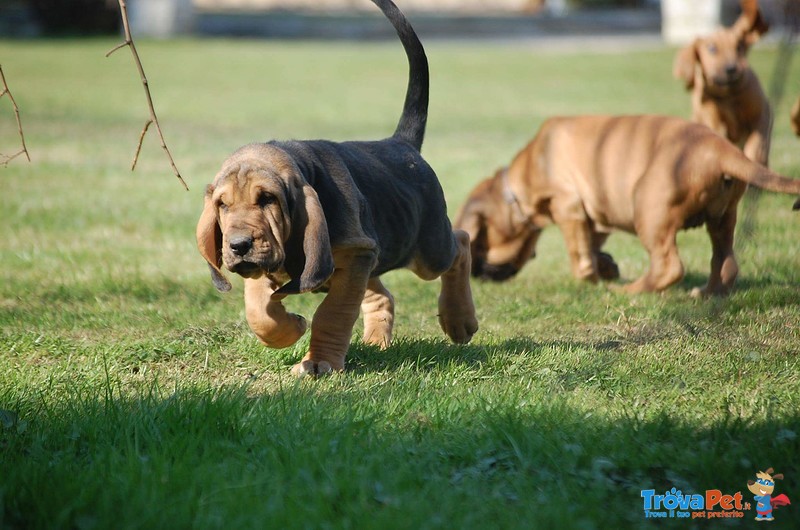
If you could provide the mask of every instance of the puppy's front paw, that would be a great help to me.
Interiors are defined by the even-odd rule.
[[[309,376],[316,377],[332,373],[334,368],[326,361],[317,362],[310,360],[304,360],[292,367],[291,374],[299,378]]]
[[[291,369],[291,373],[298,377],[312,376],[313,377],[321,376],[335,372],[340,372],[344,371],[344,355],[338,355],[322,353],[315,353],[310,351],[302,360]]]
[[[440,311],[439,318],[439,322],[442,329],[453,342],[459,344],[465,344],[469,342],[478,329],[478,325],[473,306],[467,307],[451,308],[446,311]]]
[[[690,297],[696,299],[704,299],[709,298],[713,296],[719,296],[723,297],[728,295],[730,293],[730,289],[722,286],[718,286],[714,289],[709,288],[709,286],[707,285],[701,288],[695,287],[690,292]]]

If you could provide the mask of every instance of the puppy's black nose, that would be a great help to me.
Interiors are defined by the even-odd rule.
[[[229,244],[231,249],[233,253],[239,256],[243,256],[247,254],[251,249],[253,245],[253,239],[250,237],[238,237],[231,239]]]
[[[735,65],[727,65],[725,69],[726,75],[730,78],[734,77],[737,72],[737,66]]]

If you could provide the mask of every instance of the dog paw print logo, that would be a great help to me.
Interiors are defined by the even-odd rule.
[[[754,498],[757,504],[756,509],[757,514],[754,520],[761,521],[774,521],[772,513],[774,508],[791,504],[789,498],[784,494],[772,497],[775,486],[775,480],[781,480],[784,478],[783,474],[773,474],[773,468],[769,468],[765,471],[759,471],[756,475],[756,481],[748,480],[748,488],[750,492],[754,494]]]

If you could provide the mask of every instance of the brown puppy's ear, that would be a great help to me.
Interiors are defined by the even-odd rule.
[[[776,474],[772,475],[772,478],[776,480],[782,480],[784,479],[784,475],[781,473]]]
[[[453,224],[453,228],[467,232],[469,234],[471,243],[475,241],[484,229],[486,222],[487,201],[489,200],[495,181],[504,169],[498,169],[494,177],[481,180],[470,193],[466,201],[458,211]]]
[[[481,218],[480,209],[475,199],[468,199],[468,202],[461,207],[456,216],[453,224],[453,228],[459,230],[463,230],[469,235],[470,241],[474,241],[477,237],[481,229]]]
[[[292,279],[279,289],[275,294],[298,294],[315,290],[322,286],[334,272],[334,265],[327,223],[316,191],[309,185],[304,183],[296,198],[292,214],[291,231],[285,246],[285,255],[284,268]]]
[[[208,185],[204,200],[204,208],[197,225],[196,232],[197,245],[201,255],[204,257],[208,264],[214,286],[221,292],[225,292],[230,291],[231,285],[227,279],[222,275],[220,268],[222,261],[221,251],[222,241],[222,235],[221,230],[217,221],[216,210],[211,200],[211,196],[214,190],[213,185]]]
[[[758,41],[762,35],[768,31],[769,25],[764,18],[759,8],[757,0],[741,0],[742,13],[732,27],[735,31],[740,31],[744,37],[745,43],[749,46]]]
[[[761,36],[767,32],[769,25],[765,22],[759,11],[757,21],[754,25],[752,29],[744,34],[744,39],[745,43],[748,48],[760,40]]]
[[[694,86],[695,70],[698,61],[697,52],[697,48],[699,44],[699,39],[696,39],[693,43],[679,50],[675,58],[673,65],[673,76],[677,79],[683,81],[687,90],[691,90]]]
[[[473,198],[471,197],[461,208],[452,227],[456,230],[461,230],[467,233],[469,237],[470,248],[470,252],[472,260],[472,267],[471,274],[476,277],[482,273],[482,264],[486,257],[488,250],[488,244],[486,232],[485,201],[481,198]]]

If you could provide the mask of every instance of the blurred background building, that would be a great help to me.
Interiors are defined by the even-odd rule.
[[[414,17],[415,29],[425,37],[506,38],[545,35],[578,34],[661,34],[669,44],[679,44],[733,21],[738,13],[739,0],[400,0],[401,9]],[[350,38],[360,39],[393,38],[392,30],[384,22],[370,0],[126,0],[134,36],[162,38],[184,35],[245,36],[275,38]],[[50,35],[82,35],[119,33],[120,29],[119,0],[0,0],[0,37],[31,37]],[[761,0],[762,10],[773,25],[780,25],[788,6],[800,0]]]

